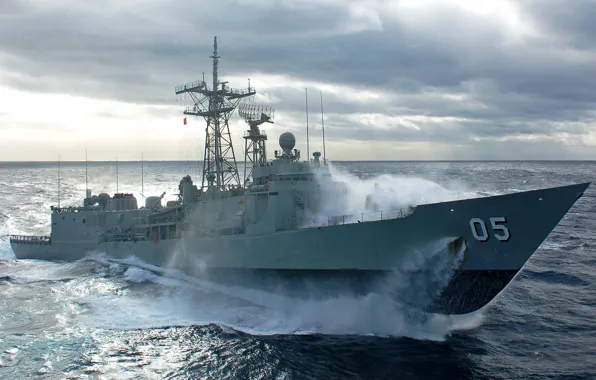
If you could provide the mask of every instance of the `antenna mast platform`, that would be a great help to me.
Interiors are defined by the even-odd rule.
[[[257,94],[255,90],[249,86],[248,90],[231,89],[226,82],[220,82],[218,78],[218,65],[219,61],[217,37],[214,37],[214,48],[212,57],[213,63],[213,76],[212,87],[208,86],[204,79],[181,85],[175,88],[176,95],[187,93],[191,96],[194,105],[182,112],[186,115],[202,116],[207,123],[204,156],[204,167],[202,179],[202,187],[216,188],[225,192],[226,187],[234,183],[240,185],[240,181],[228,122],[239,102],[243,98]]]
[[[245,187],[251,181],[252,175],[252,168],[259,165],[264,165],[267,163],[266,152],[266,145],[267,135],[259,129],[259,125],[267,122],[272,123],[271,118],[274,117],[274,109],[269,107],[246,103],[239,104],[238,113],[251,128],[244,133],[245,145],[244,185]],[[249,162],[252,167],[248,171]]]

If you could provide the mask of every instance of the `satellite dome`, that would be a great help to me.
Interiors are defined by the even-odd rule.
[[[295,145],[296,142],[295,137],[291,132],[286,132],[282,134],[281,134],[279,138],[279,144],[281,148],[285,151],[289,151],[293,149]]]
[[[105,193],[100,193],[97,198],[97,202],[100,206],[105,207],[106,207],[107,203],[110,198],[110,196],[109,195]]]

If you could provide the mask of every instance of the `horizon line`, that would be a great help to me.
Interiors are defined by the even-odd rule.
[[[367,159],[359,160],[326,160],[329,162],[343,163],[360,162],[565,162],[596,162],[596,158],[594,159],[434,159],[418,159],[374,160]],[[59,160],[46,160],[6,161],[0,161],[0,164],[23,163],[71,163],[128,163],[155,162],[172,162],[189,163],[187,162],[203,163],[205,160],[191,160],[169,159],[164,159],[162,160]],[[242,161],[238,160],[235,162],[243,163],[248,161]]]

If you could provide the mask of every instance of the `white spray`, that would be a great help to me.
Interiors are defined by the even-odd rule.
[[[429,242],[423,250],[409,253],[399,268],[373,291],[364,295],[354,295],[347,293],[341,296],[315,299],[221,284],[189,277],[180,272],[146,265],[134,257],[121,262],[175,277],[175,282],[139,269],[125,271],[126,280],[134,282],[153,282],[177,291],[158,298],[152,296],[145,299],[103,299],[95,310],[93,321],[101,325],[110,324],[110,327],[140,327],[176,324],[197,324],[216,323],[254,334],[324,333],[329,334],[371,334],[385,336],[407,336],[419,339],[441,340],[452,331],[475,328],[482,322],[482,315],[478,313],[466,316],[448,316],[425,313],[418,308],[428,302],[445,286],[462,257],[462,251],[453,256],[446,251],[447,240]],[[341,202],[323,202],[326,206],[317,216],[326,216],[347,213],[363,213],[366,197],[378,183],[385,195],[376,198],[377,205],[387,210],[458,198],[461,194],[452,192],[433,182],[418,178],[383,175],[367,180],[360,180],[331,168],[332,178],[347,183]],[[106,313],[119,316],[116,321]]]
[[[320,205],[316,212],[309,212],[302,227],[325,225],[333,222],[333,218],[341,216],[341,223],[376,220],[406,216],[419,204],[432,203],[462,198],[469,194],[462,191],[451,191],[430,180],[414,177],[383,174],[369,179],[360,179],[353,175],[341,171],[329,163],[330,180],[318,174],[316,179],[322,194]],[[367,200],[370,196],[372,205],[367,208]]]

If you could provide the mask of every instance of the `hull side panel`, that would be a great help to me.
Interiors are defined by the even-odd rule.
[[[442,249],[452,239],[462,236],[469,251],[460,269],[475,270],[519,270],[554,228],[588,185],[585,184],[470,200],[440,203],[420,206],[410,217],[291,231],[259,236],[234,235],[210,238],[189,236],[181,240],[161,240],[157,244],[149,241],[106,243],[56,241],[49,245],[12,244],[17,258],[34,258],[50,260],[77,260],[89,254],[103,252],[117,258],[134,255],[151,264],[186,269],[190,266],[226,268],[334,270],[347,269],[370,270],[389,270],[401,267],[430,249]],[[480,241],[474,237],[470,224],[473,218],[486,221],[488,240]],[[504,232],[491,229],[490,218],[503,217],[510,237],[504,242],[494,237]]]
[[[467,314],[475,311],[485,306],[495,298],[499,293],[503,291],[516,275],[520,272],[516,270],[458,270],[454,275],[438,297],[429,305],[425,309],[431,312],[446,314]]]

